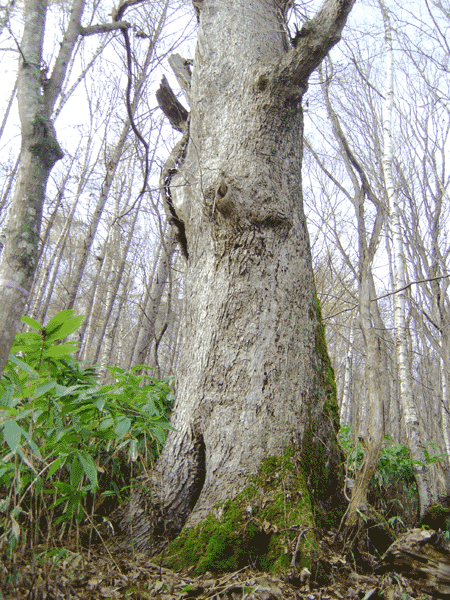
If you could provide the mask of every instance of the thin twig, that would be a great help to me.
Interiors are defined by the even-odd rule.
[[[369,300],[372,302],[394,295],[403,291],[414,285],[434,281],[442,279],[449,278],[450,274],[439,276],[435,277],[411,282],[399,289],[392,292],[387,293],[376,298]],[[323,320],[331,319],[341,314],[355,309],[358,306],[356,305],[353,307],[347,308],[340,311],[329,316],[323,317]]]

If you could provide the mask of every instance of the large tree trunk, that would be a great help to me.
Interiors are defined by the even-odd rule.
[[[168,527],[175,533],[184,526],[195,526],[215,504],[232,498],[244,488],[265,457],[281,455],[289,445],[301,446],[307,436],[323,449],[324,460],[335,466],[338,451],[333,443],[333,421],[337,416],[333,378],[329,363],[315,293],[309,239],[303,210],[301,172],[303,130],[301,100],[310,74],[338,39],[353,2],[327,0],[316,17],[302,28],[295,49],[289,47],[284,21],[287,2],[274,0],[232,1],[206,0],[194,3],[201,17],[190,94],[191,110],[189,140],[185,149],[181,144],[178,173],[166,181],[178,224],[183,221],[188,262],[185,280],[181,347],[176,376],[176,402],[173,424],[177,431],[170,433],[158,464],[160,500]]]

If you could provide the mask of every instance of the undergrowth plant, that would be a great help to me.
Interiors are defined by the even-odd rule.
[[[83,367],[71,354],[78,349],[77,343],[66,339],[81,325],[83,317],[74,316],[72,310],[65,310],[54,316],[45,326],[27,316],[21,319],[31,330],[17,334],[0,385],[0,549],[11,555],[20,543],[33,545],[44,539],[48,540],[84,523],[94,524],[103,502],[103,515],[119,500],[120,495],[134,477],[144,474],[155,459],[164,443],[173,404],[173,396],[170,379],[158,380],[136,372],[149,368],[138,364],[129,373],[117,367],[108,367],[111,383],[102,384],[93,367]]]
[[[413,461],[410,457],[406,444],[396,443],[391,436],[385,435],[380,457],[375,474],[370,485],[368,497],[371,504],[384,515],[394,529],[398,531],[414,524],[417,517],[418,498]],[[365,450],[362,444],[356,441],[351,425],[343,425],[340,430],[339,439],[347,460],[347,476],[354,480],[357,470],[361,465]],[[425,446],[425,463],[429,465],[437,461],[442,462],[445,456],[438,454],[434,444],[427,442]]]

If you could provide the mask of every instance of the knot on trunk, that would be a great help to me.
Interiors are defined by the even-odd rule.
[[[37,114],[33,122],[31,138],[29,148],[30,152],[41,160],[44,164],[46,168],[51,168],[59,160],[63,158],[64,154],[56,138],[56,133],[50,118]]]

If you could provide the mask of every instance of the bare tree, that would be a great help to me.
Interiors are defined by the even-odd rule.
[[[419,508],[421,517],[431,504],[431,492],[418,416],[413,396],[411,370],[411,364],[409,358],[407,338],[405,276],[405,265],[403,245],[403,234],[401,228],[401,209],[394,182],[393,171],[392,117],[394,101],[392,29],[389,14],[382,0],[379,1],[385,28],[386,60],[386,76],[385,99],[383,118],[384,141],[383,150],[383,169],[387,195],[390,208],[390,226],[392,233],[394,256],[394,316],[396,347],[400,386],[400,396],[408,438],[408,446],[414,463],[414,467],[419,493]]]
[[[64,156],[56,136],[52,114],[64,82],[69,62],[79,36],[94,33],[127,28],[129,23],[120,22],[83,28],[80,24],[86,0],[73,0],[69,21],[50,75],[43,60],[43,47],[47,9],[47,1],[33,0],[24,4],[24,29],[19,47],[20,51],[17,92],[22,139],[18,177],[6,227],[6,238],[0,262],[0,283],[2,291],[2,309],[0,313],[0,328],[2,332],[2,342],[0,346],[0,374],[3,370],[21,317],[25,310],[37,264],[39,248],[39,237],[46,186],[52,167]]]

